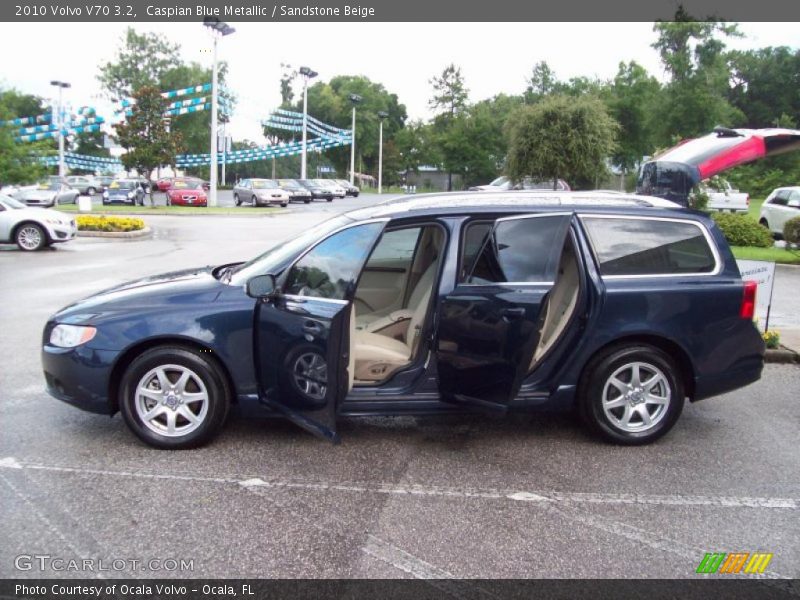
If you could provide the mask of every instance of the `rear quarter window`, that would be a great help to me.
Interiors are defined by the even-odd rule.
[[[701,224],[690,221],[631,217],[607,217],[583,216],[582,220],[587,231],[603,276],[657,276],[713,273],[716,269],[717,259]]]

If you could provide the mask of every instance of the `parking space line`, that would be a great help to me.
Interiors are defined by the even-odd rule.
[[[127,477],[228,484],[235,484],[244,488],[253,487],[293,488],[310,490],[401,495],[491,499],[544,504],[592,504],[674,506],[705,506],[717,508],[740,508],[782,510],[797,510],[800,506],[800,499],[781,497],[766,497],[691,495],[671,495],[628,493],[593,493],[579,492],[506,490],[490,489],[458,488],[413,484],[400,485],[392,483],[335,483],[315,481],[272,480],[259,478],[215,477],[132,471],[120,471],[28,463],[11,457],[0,458],[0,468],[16,468],[115,477]]]

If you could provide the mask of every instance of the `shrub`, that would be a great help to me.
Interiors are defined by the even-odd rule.
[[[767,348],[774,349],[778,348],[780,345],[780,335],[778,331],[774,330],[770,330],[763,333],[762,336],[763,339]]]
[[[790,244],[800,244],[800,217],[795,217],[785,223],[783,231],[783,236],[785,241]]]
[[[76,219],[78,230],[85,231],[124,232],[142,230],[146,226],[142,219],[136,218],[107,216],[78,215]]]
[[[707,211],[707,208],[709,200],[709,195],[699,186],[695,186],[689,196],[688,204],[692,209],[703,211]]]
[[[746,246],[767,248],[773,246],[774,242],[771,234],[769,230],[756,222],[748,216],[730,213],[714,213],[712,217],[721,230],[725,238],[731,246]]]

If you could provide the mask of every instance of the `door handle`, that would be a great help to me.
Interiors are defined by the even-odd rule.
[[[506,308],[501,310],[501,315],[504,319],[509,320],[514,320],[523,318],[526,314],[526,309],[521,307],[515,307],[513,308]]]
[[[314,321],[309,321],[304,322],[302,327],[304,332],[313,334],[317,334],[321,332],[322,328],[320,324]]]

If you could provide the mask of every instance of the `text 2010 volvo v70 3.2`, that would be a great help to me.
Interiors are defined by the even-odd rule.
[[[336,418],[345,415],[388,415],[490,410],[577,409],[589,426],[607,439],[628,445],[655,441],[676,423],[686,399],[696,401],[746,385],[760,378],[765,347],[753,322],[755,286],[743,281],[723,236],[707,216],[655,198],[585,192],[505,192],[489,195],[467,193],[406,198],[338,216],[248,262],[172,273],[127,283],[72,304],[54,315],[44,328],[42,357],[47,387],[52,396],[84,409],[110,415],[119,410],[132,431],[147,443],[164,448],[184,448],[208,441],[219,431],[233,403],[285,417],[319,436],[336,441]]]

